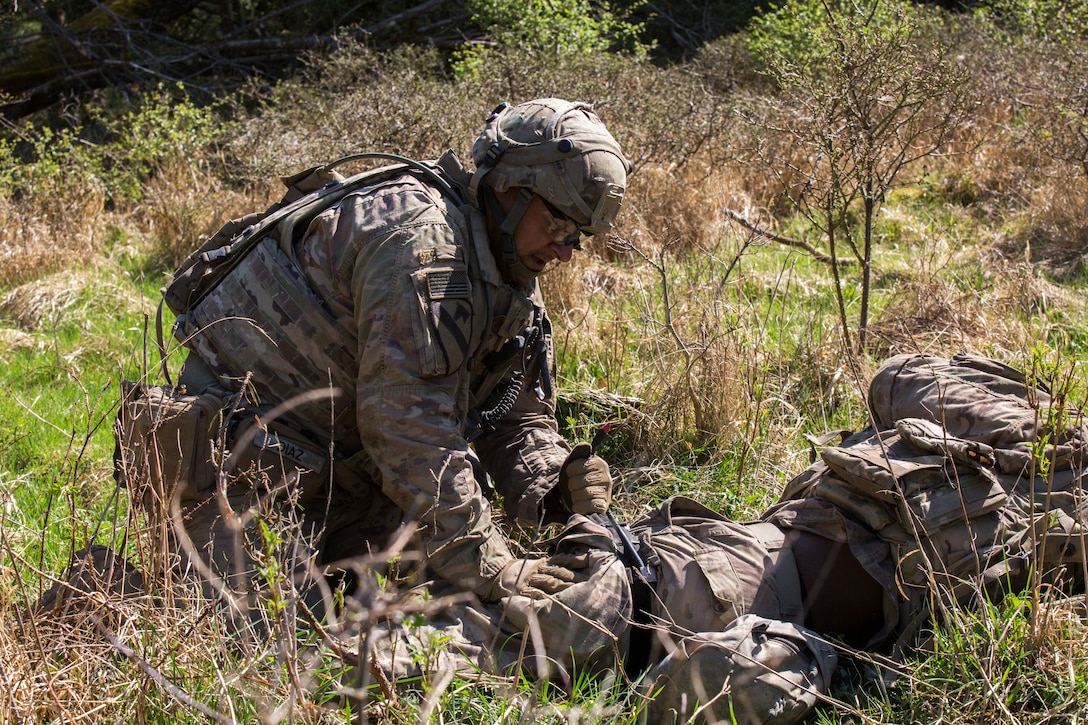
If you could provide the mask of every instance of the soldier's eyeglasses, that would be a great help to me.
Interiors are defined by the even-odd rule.
[[[554,234],[560,232],[560,226],[564,227],[568,230],[573,228],[574,231],[565,234],[562,238],[556,240],[561,244],[572,247],[577,250],[582,251],[582,243],[584,235],[576,223],[543,197],[539,197],[545,206],[555,225],[552,230]]]

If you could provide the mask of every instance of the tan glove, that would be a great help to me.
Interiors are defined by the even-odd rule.
[[[579,582],[587,581],[589,577],[588,569],[590,562],[588,554],[562,554],[543,559],[514,559],[506,565],[495,579],[489,594],[489,600],[498,601],[502,598],[534,591],[555,594]]]
[[[525,582],[525,587],[518,593],[523,593],[530,590],[543,592],[547,594],[556,594],[571,586],[588,580],[590,576],[589,567],[591,563],[589,552],[585,552],[577,554],[555,554],[545,559],[542,563]]]
[[[523,660],[539,677],[548,673],[535,667],[549,667],[554,675],[556,664],[561,671],[579,663],[588,663],[593,656],[614,651],[618,639],[626,636],[633,616],[627,567],[610,551],[595,550],[583,552],[586,569],[573,569],[585,580],[554,595],[528,589],[522,594],[504,598],[501,603],[502,631],[511,634],[523,634],[534,655]],[[621,639],[621,648],[626,640]]]
[[[576,445],[565,460],[560,470],[559,481],[560,494],[565,507],[572,513],[587,515],[594,513],[605,514],[611,502],[613,483],[607,462],[602,458],[592,454],[592,448],[589,443],[582,442]]]

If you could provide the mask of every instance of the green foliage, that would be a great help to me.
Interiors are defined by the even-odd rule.
[[[1062,45],[1085,39],[1088,35],[1088,0],[981,0],[976,11],[979,16],[993,23],[995,27],[1010,37],[1025,34]]]
[[[821,0],[803,0],[772,7],[752,19],[743,37],[752,55],[769,67],[785,60],[798,64],[815,65],[825,62],[830,52],[826,40],[827,32],[827,17]]]
[[[159,92],[147,95],[135,109],[126,112],[117,118],[107,118],[99,111],[91,117],[105,128],[107,142],[97,146],[104,183],[110,197],[135,200],[142,198],[141,184],[170,161],[195,160],[223,129],[214,116],[214,107],[196,107],[180,88],[181,100],[177,100],[160,87]]]
[[[73,184],[101,187],[99,170],[100,164],[79,140],[77,133],[70,129],[53,130],[47,126],[22,130],[18,139],[6,138],[0,143],[0,152],[6,161],[0,168],[4,188],[15,195],[59,193],[64,186]],[[20,144],[31,160],[27,163],[19,164],[17,149]]]
[[[21,532],[8,544],[36,560],[43,556],[51,570],[66,563],[66,545],[78,541],[78,549],[94,539],[100,516],[111,507],[112,418],[116,410],[120,378],[137,378],[143,363],[138,351],[144,343],[145,327],[139,296],[110,269],[92,269],[45,278],[0,298],[0,338],[16,323],[25,341],[19,348],[0,352],[0,498],[9,496],[7,531]],[[27,533],[47,527],[51,535],[40,539]],[[109,525],[99,533],[106,538],[113,534]]]
[[[767,9],[752,19],[744,36],[750,52],[767,66],[779,81],[786,82],[803,75],[821,77],[838,69],[844,60],[842,41],[844,35],[856,33],[876,43],[914,27],[925,17],[911,3],[894,0],[798,0]]]
[[[496,45],[503,48],[515,48],[550,57],[557,57],[609,50],[626,50],[638,55],[644,55],[648,48],[638,40],[644,26],[628,20],[630,10],[618,10],[607,0],[552,0],[546,3],[539,0],[468,0],[467,5],[475,21]],[[488,51],[480,45],[469,45],[454,53],[453,68],[460,77],[473,78],[478,76],[481,64],[487,61]]]
[[[983,603],[977,610],[958,609],[948,612],[949,621],[934,631],[931,654],[912,663],[916,668],[909,685],[894,696],[894,722],[934,722],[952,718],[957,722],[1064,722],[1071,704],[1084,702],[1088,680],[1083,645],[1085,634],[1083,621],[1066,610],[1072,603],[1053,603],[1044,615],[1044,626],[1033,626],[1032,599],[1010,595],[998,606]],[[1053,678],[1055,660],[1066,662],[1063,675]],[[1058,649],[1079,641],[1073,653],[1061,654]],[[1014,717],[1008,706],[1016,702],[1017,712]]]
[[[196,106],[182,91],[180,101],[161,86],[158,91],[146,95],[132,108],[116,115],[103,106],[89,106],[89,120],[84,126],[55,129],[45,125],[17,127],[0,140],[0,180],[7,194],[26,196],[64,194],[66,189],[91,187],[99,190],[111,201],[140,201],[143,184],[159,170],[173,162],[196,163],[200,155],[226,127],[214,117],[214,108]],[[90,139],[92,128],[98,140]]]

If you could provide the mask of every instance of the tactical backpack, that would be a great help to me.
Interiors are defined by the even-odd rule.
[[[896,598],[900,601],[899,644],[912,634],[934,604],[967,603],[977,596],[996,597],[1027,584],[1033,568],[1045,583],[1084,585],[1084,480],[1088,433],[1081,411],[1057,407],[1046,387],[1029,381],[1023,373],[994,360],[961,354],[949,359],[920,355],[900,355],[885,362],[871,381],[868,399],[874,425],[822,451],[818,460],[788,483],[779,503],[764,516],[768,518],[791,503],[813,498],[827,503],[890,546]]]

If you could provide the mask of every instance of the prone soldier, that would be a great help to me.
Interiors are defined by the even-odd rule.
[[[872,426],[822,451],[820,459],[788,483],[780,500],[754,522],[734,523],[688,498],[671,498],[637,519],[629,527],[640,561],[632,561],[611,522],[597,514],[572,517],[554,550],[567,557],[586,557],[589,578],[557,592],[524,589],[477,617],[456,616],[457,632],[439,623],[422,635],[442,634],[452,640],[444,666],[506,672],[517,666],[541,676],[623,666],[631,680],[641,680],[644,722],[796,723],[828,693],[839,645],[898,658],[911,647],[922,626],[947,606],[971,606],[1024,588],[1033,574],[1051,586],[1083,592],[1085,503],[1082,485],[1088,447],[1088,431],[1082,411],[1067,408],[1025,375],[994,360],[960,354],[950,359],[904,354],[885,361],[870,383],[869,398]],[[386,638],[372,656],[391,678],[413,675],[411,663]],[[390,635],[407,640],[422,634],[398,627]],[[517,657],[527,644],[532,656]]]

